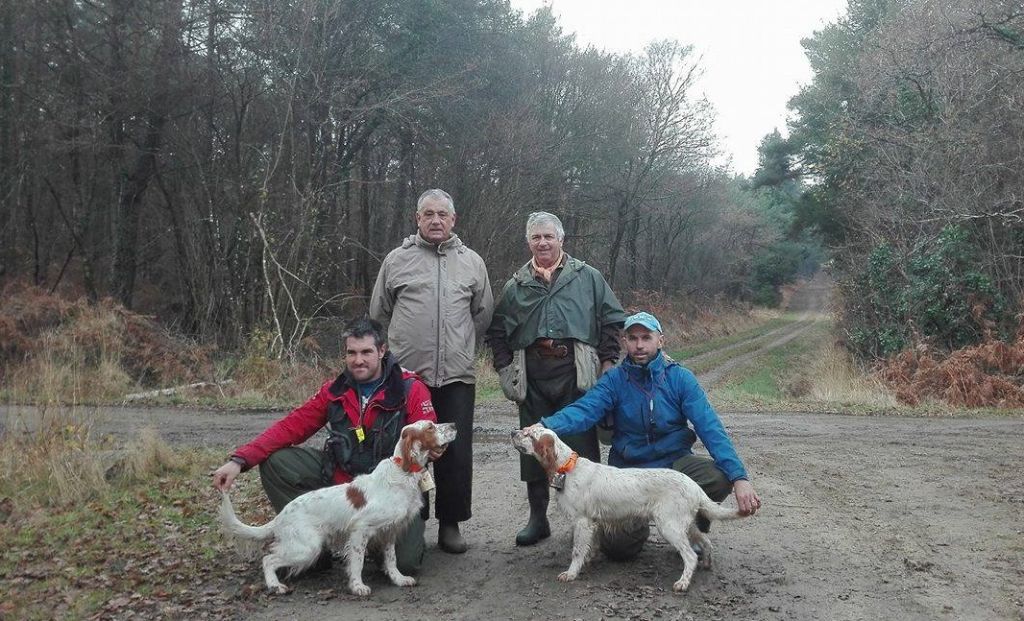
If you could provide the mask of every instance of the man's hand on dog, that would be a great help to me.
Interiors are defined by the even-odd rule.
[[[761,506],[761,502],[751,483],[746,480],[736,480],[734,484],[733,488],[740,514],[744,516],[754,515]]]
[[[241,471],[241,465],[234,461],[228,461],[214,472],[212,476],[213,486],[221,492],[229,490],[235,479]]]

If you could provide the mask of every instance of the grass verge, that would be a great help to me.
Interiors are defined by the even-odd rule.
[[[834,344],[832,336],[832,323],[828,321],[816,321],[798,337],[782,345],[766,351],[732,371],[724,380],[709,390],[716,404],[726,409],[751,409],[864,413],[875,412],[911,413],[900,407],[889,392],[854,364],[849,355]]]
[[[774,330],[794,323],[798,320],[795,314],[789,313],[782,316],[770,318],[765,322],[750,328],[721,337],[671,351],[670,356],[677,360],[684,362],[689,359],[748,340],[757,338]],[[733,352],[728,353],[729,357],[733,356]]]
[[[477,357],[475,366],[476,382],[476,401],[486,401],[501,400],[505,398],[501,389],[498,375],[492,366],[489,351],[485,351],[480,353]]]
[[[44,415],[30,431],[8,426],[0,435],[0,587],[0,619],[163,618],[236,618],[261,595],[258,582],[243,583],[235,574],[240,568],[213,523],[218,500],[209,483],[210,468],[222,462],[224,451],[174,450],[150,430],[124,445],[91,436],[88,422],[77,419],[70,409]],[[266,521],[271,512],[260,491],[258,476],[240,477],[233,495],[240,514],[252,521]]]
[[[955,407],[933,400],[910,406],[899,402],[891,390],[874,376],[856,363],[848,352],[834,343],[831,321],[818,321],[794,340],[766,352],[734,370],[720,383],[707,389],[713,402],[721,410],[799,412],[941,417],[979,416],[1022,416],[1024,412],[1018,409],[996,408],[969,408]]]
[[[796,318],[779,318],[770,322],[764,326],[743,332],[743,333],[717,340],[700,348],[701,353],[694,354],[686,350],[669,355],[681,362],[693,372],[699,374],[712,369],[724,363],[733,358],[747,354],[764,346],[766,342],[763,337],[774,331],[797,323]]]

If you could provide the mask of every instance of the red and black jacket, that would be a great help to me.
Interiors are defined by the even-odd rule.
[[[427,388],[412,371],[402,369],[389,351],[382,360],[384,371],[383,382],[362,411],[354,380],[347,372],[324,384],[312,398],[272,425],[252,442],[238,448],[232,455],[245,461],[244,469],[255,467],[264,461],[274,452],[283,448],[302,444],[331,421],[335,432],[341,431],[346,418],[351,430],[361,425],[367,435],[375,428],[378,416],[388,416],[399,410],[404,411],[404,420],[399,427],[421,420],[437,421]],[[333,484],[350,482],[355,475],[336,465],[333,472]],[[391,455],[393,445],[387,449],[385,457]],[[365,441],[372,442],[377,438],[368,436]]]

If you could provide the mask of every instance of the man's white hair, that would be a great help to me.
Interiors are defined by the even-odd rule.
[[[548,225],[552,226],[555,230],[558,240],[563,240],[565,235],[562,223],[558,217],[548,212],[539,211],[529,214],[526,225],[526,237],[529,241],[531,233],[535,228]]]
[[[422,212],[424,203],[429,200],[433,200],[445,202],[450,212],[453,214],[455,213],[455,207],[452,197],[446,192],[437,188],[424,191],[419,197],[417,201],[417,213]]]

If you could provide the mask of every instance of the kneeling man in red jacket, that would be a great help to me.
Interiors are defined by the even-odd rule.
[[[271,503],[278,512],[295,497],[310,490],[351,481],[355,476],[372,471],[381,460],[391,457],[403,426],[421,420],[437,421],[428,389],[413,373],[402,368],[387,349],[381,323],[362,317],[348,324],[344,332],[346,370],[334,380],[326,382],[312,398],[272,425],[252,442],[238,448],[227,462],[213,473],[213,486],[219,490],[227,490],[240,472],[259,466],[261,482]],[[418,516],[396,543],[399,570],[406,575],[418,573],[424,553],[424,520]],[[329,434],[323,449],[299,446],[326,426]],[[322,569],[330,566],[330,553],[326,549],[316,567]],[[444,452],[441,448],[431,459],[437,459]]]

